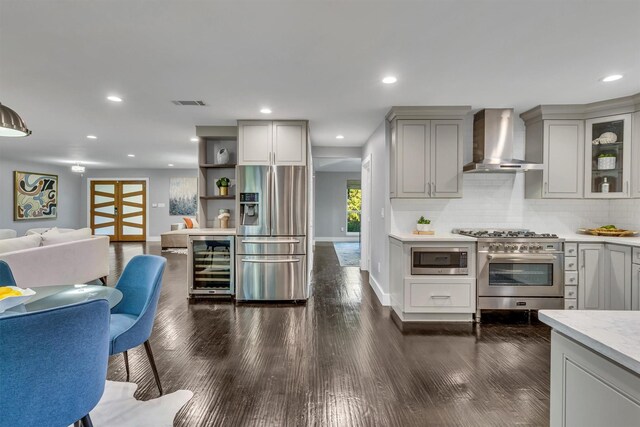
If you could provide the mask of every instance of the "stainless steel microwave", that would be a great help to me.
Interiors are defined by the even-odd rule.
[[[438,248],[428,247],[415,247],[411,249],[411,275],[469,275],[468,262],[468,249],[455,247],[442,247]]]

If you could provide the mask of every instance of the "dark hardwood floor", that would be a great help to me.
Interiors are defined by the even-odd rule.
[[[367,276],[354,267],[341,268],[331,245],[318,245],[316,251],[313,297],[303,306],[239,305],[210,302],[188,304],[186,297],[186,255],[166,254],[168,264],[151,342],[165,393],[185,388],[194,392],[194,398],[177,414],[175,426],[306,426],[411,426],[444,425],[458,426],[547,425],[549,408],[550,329],[537,322],[530,323],[520,317],[494,320],[463,330],[444,326],[417,333],[401,333],[391,319],[389,309],[380,305],[367,282]],[[143,347],[130,351],[131,381],[140,385],[135,397],[144,400],[157,397],[158,392],[144,351]],[[108,285],[113,286],[127,261],[138,253],[160,254],[159,244],[112,244],[112,271]],[[125,374],[122,356],[111,357],[108,379],[124,382]]]

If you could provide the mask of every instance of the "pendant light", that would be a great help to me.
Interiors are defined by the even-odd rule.
[[[0,103],[0,136],[5,137],[21,137],[30,135],[32,132],[26,126],[26,125],[22,119],[15,111]]]

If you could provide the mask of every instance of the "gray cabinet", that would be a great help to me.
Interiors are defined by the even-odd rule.
[[[630,310],[632,305],[631,290],[632,285],[631,281],[632,265],[632,248],[627,246],[607,244],[605,253],[606,257],[605,268],[605,309],[610,310]]]
[[[462,197],[463,133],[463,120],[444,119],[440,120],[416,119],[399,119],[392,122],[390,140],[390,198],[457,198]]]
[[[632,141],[631,122],[631,113],[586,120],[585,138],[585,198],[628,198],[631,194],[630,184],[631,174],[631,159],[632,155],[631,148]],[[613,135],[613,139],[605,143],[604,135]]]
[[[635,198],[640,197],[640,111],[633,113],[632,120],[632,150],[633,164],[631,172],[632,174],[632,181],[631,188],[632,192],[631,196]]]
[[[633,300],[634,296],[632,278],[638,281],[639,277],[633,275],[632,256],[632,248],[628,246],[611,244],[588,243],[579,245],[578,298],[578,308],[594,310],[633,310]]]
[[[631,291],[631,310],[640,310],[640,264],[632,264],[632,273],[631,280],[632,278]]]
[[[247,120],[238,122],[238,165],[306,165],[307,157],[307,121],[279,121]]]
[[[525,175],[525,190],[527,198],[582,198],[584,193],[584,120],[541,120],[537,118],[530,118],[526,123],[526,158],[544,164],[543,171],[528,171]]]
[[[604,244],[593,244],[579,244],[579,261],[580,265],[578,277],[578,308],[594,310],[606,308],[605,297],[605,249]]]

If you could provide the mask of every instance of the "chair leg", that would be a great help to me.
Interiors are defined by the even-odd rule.
[[[84,416],[80,421],[83,427],[93,427],[93,425],[89,414],[88,414]]]
[[[80,420],[79,420],[75,422],[74,423],[74,427],[82,427],[82,424]]]
[[[99,281],[100,279],[101,282],[103,286],[106,286],[108,281],[108,276],[103,276],[104,277],[100,277]]]
[[[123,354],[126,372],[126,380],[128,383],[130,376],[129,363],[127,351],[124,351]]]
[[[163,391],[161,385],[160,380],[156,366],[151,347],[149,342],[148,340],[144,342],[144,346],[151,366],[160,395],[162,395]]]

